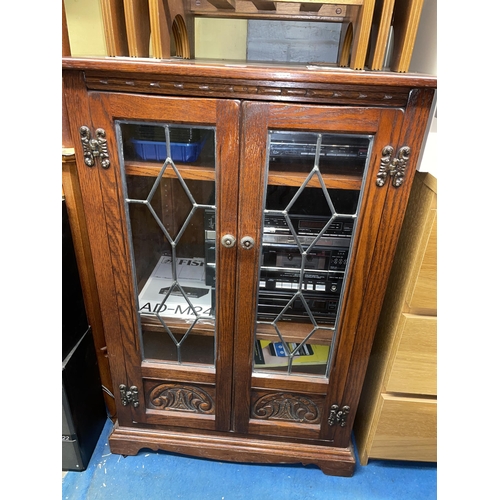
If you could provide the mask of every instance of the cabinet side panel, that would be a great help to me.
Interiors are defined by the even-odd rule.
[[[409,147],[412,152],[406,166],[404,182],[398,188],[389,183],[387,191],[387,196],[376,243],[376,251],[371,262],[371,275],[364,290],[364,307],[357,325],[349,368],[344,371],[347,375],[346,383],[342,386],[346,388],[342,402],[349,401],[350,411],[350,417],[354,420],[365,375],[374,336],[383,302],[391,267],[404,217],[407,204],[420,153],[420,149],[426,132],[435,91],[421,90],[415,90],[411,92],[398,141],[396,150],[404,146]],[[348,437],[343,428],[337,428],[334,433],[342,443],[346,443]]]
[[[402,111],[385,111],[381,113],[372,153],[372,161],[367,179],[357,238],[352,258],[353,264],[345,293],[347,298],[346,305],[339,322],[339,338],[335,360],[330,380],[330,388],[327,400],[342,407],[349,406],[348,424],[344,427],[328,425],[328,415],[325,414],[323,424],[323,437],[329,436],[340,446],[347,446],[354,419],[355,411],[364,375],[365,366],[362,361],[368,358],[372,338],[375,328],[379,310],[378,298],[384,285],[384,270],[379,263],[384,262],[387,245],[391,233],[381,233],[380,228],[386,210],[387,186],[377,187],[377,175],[381,160],[383,149],[389,144],[396,144],[403,118]],[[359,326],[360,318],[368,323],[360,330]],[[359,359],[352,363],[353,357]]]
[[[76,169],[76,164],[73,156],[69,158],[63,156],[62,169],[62,175],[63,187],[71,230],[79,272],[83,296],[84,296],[85,306],[89,322],[92,327],[92,331],[102,384],[111,391],[112,382],[109,364],[100,308],[98,299],[97,284],[96,284],[86,221],[84,217],[83,204]],[[115,400],[104,391],[104,398],[111,416],[115,415]]]
[[[113,379],[113,391],[115,395],[119,393],[119,383],[128,384],[125,358],[121,343],[121,335],[118,309],[113,277],[109,272],[112,260],[109,244],[105,214],[104,200],[101,195],[101,189],[98,170],[94,167],[89,167],[85,164],[83,150],[80,140],[80,127],[85,126],[92,130],[93,126],[91,112],[83,74],[79,72],[65,71],[63,75],[63,86],[67,105],[70,130],[75,148],[75,155],[86,223],[88,232],[99,301],[108,352],[108,357]],[[131,423],[129,412],[122,409],[121,416],[122,421]]]

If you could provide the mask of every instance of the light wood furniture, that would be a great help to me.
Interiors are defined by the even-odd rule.
[[[73,140],[82,204],[80,215],[86,223],[118,418],[109,440],[112,453],[134,454],[144,447],[228,461],[317,464],[326,474],[352,476],[355,465],[351,434],[371,347],[406,206],[435,95],[436,81],[433,77],[308,69],[299,67],[171,61],[164,63],[151,61],[63,58],[63,84],[70,134]],[[327,356],[304,369],[287,355],[288,370],[255,364],[256,344],[281,341],[310,343],[319,353],[326,347]],[[200,156],[171,159],[179,130],[204,133]],[[171,266],[168,286],[155,288],[162,302],[144,301],[143,296],[158,258]],[[132,146],[142,131],[159,132],[163,151],[156,159],[142,158]],[[178,266],[196,266],[201,256],[206,277],[194,288],[185,288]],[[195,298],[207,296],[209,306],[196,306]],[[175,296],[184,304],[169,309]],[[266,263],[275,251],[274,265]]]
[[[189,0],[192,14],[198,16],[257,19],[336,22],[342,23],[341,38],[339,43],[338,62],[340,67],[349,67],[353,69],[364,69],[367,52],[375,0],[316,0],[309,2],[298,0]]]
[[[297,0],[151,0],[147,3],[135,0],[101,0],[103,18],[108,55],[129,55],[134,57],[152,57],[160,59],[168,59],[173,55],[183,58],[194,58],[194,17],[210,17],[229,18],[337,22],[342,23],[342,31],[338,57],[339,66],[360,69],[364,68],[368,46],[375,0],[327,0],[304,2]],[[127,41],[127,49],[124,43],[125,36]]]
[[[100,0],[106,46],[106,51],[108,56],[128,56],[129,52],[125,19],[124,0]]]
[[[368,54],[367,67],[372,70],[382,70],[389,39],[391,24],[393,29],[393,47],[389,65],[391,70],[397,72],[408,72],[410,65],[424,0],[376,0],[371,31],[371,49]]]
[[[361,463],[365,465],[370,458],[395,459],[433,462],[437,460],[436,442],[437,436],[437,271],[437,181],[431,174],[417,172],[412,190],[374,343],[354,428]]]

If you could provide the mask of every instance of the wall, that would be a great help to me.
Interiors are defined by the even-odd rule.
[[[102,18],[100,4],[100,0],[64,0],[71,50],[73,56],[106,56],[106,50]]]
[[[195,50],[196,58],[228,59],[235,60],[246,60],[247,26],[247,21],[236,19],[230,20],[226,19],[204,18],[195,18]]]

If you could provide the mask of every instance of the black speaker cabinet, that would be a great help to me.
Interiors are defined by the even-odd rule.
[[[62,295],[63,299],[62,340],[62,470],[81,471],[86,469],[106,421],[107,416],[91,329],[87,320],[74,249],[64,200],[63,199],[62,235],[63,255],[62,270]]]

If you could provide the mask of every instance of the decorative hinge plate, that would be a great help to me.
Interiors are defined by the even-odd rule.
[[[90,129],[86,126],[82,126],[80,129],[80,137],[84,154],[84,161],[87,166],[91,167],[95,165],[95,158],[99,158],[103,169],[109,168],[110,164],[107,143],[105,131],[100,128],[96,129],[96,139],[91,138]]]
[[[127,405],[132,403],[133,407],[138,407],[139,405],[138,392],[138,388],[135,386],[131,386],[129,389],[126,385],[122,384],[119,387],[122,402],[123,406],[127,406]]]
[[[339,405],[333,404],[330,408],[330,414],[328,420],[328,424],[331,426],[338,425],[341,427],[345,427],[348,414],[349,414],[350,408],[349,406],[343,406],[341,409]]]
[[[385,146],[382,151],[382,157],[376,182],[377,186],[381,187],[385,185],[388,176],[392,177],[392,185],[397,188],[403,184],[405,178],[406,168],[409,158],[411,150],[407,145],[400,148],[395,158],[391,158],[395,149],[391,146]]]

